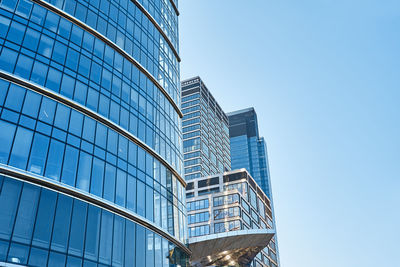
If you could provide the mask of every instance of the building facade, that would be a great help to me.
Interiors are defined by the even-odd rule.
[[[271,201],[272,217],[273,223],[275,226],[275,219],[271,183],[268,160],[267,147],[266,143],[263,137],[260,137],[259,133],[257,115],[253,107],[241,110],[227,113],[229,120],[229,128],[231,155],[231,160],[232,168],[236,169],[243,168],[247,169],[254,179]],[[276,251],[279,265],[279,252],[277,247]],[[277,239],[275,235],[274,240],[277,245]]]
[[[182,123],[183,129],[183,141],[184,167],[185,179],[189,180],[230,170],[230,154],[229,139],[228,118],[207,88],[202,80],[198,76],[181,82],[182,90],[182,111],[184,115]]]
[[[195,179],[188,182],[187,189],[187,204],[188,216],[189,238],[193,238],[228,232],[253,229],[274,229],[271,203],[268,197],[245,169],[241,169],[214,175]],[[277,251],[275,240],[273,238],[264,249],[256,255],[251,266],[265,266],[274,267],[278,266]]]
[[[190,252],[184,244],[187,238],[185,198],[185,182],[183,178],[183,169],[179,73],[177,0],[79,0],[0,0],[0,266],[102,266],[187,266]]]
[[[259,133],[257,115],[253,107],[228,113],[231,156],[231,165],[233,169],[246,168],[257,183],[271,199],[271,192],[266,145],[263,137],[260,137]]]

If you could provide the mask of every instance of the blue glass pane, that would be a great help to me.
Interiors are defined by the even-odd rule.
[[[10,154],[11,146],[13,141],[15,130],[16,129],[15,125],[8,123],[4,121],[0,121],[0,129],[2,129],[0,132],[0,144],[1,142],[0,151],[0,163],[2,163],[7,164],[9,155]]]
[[[28,261],[29,266],[33,266],[37,267],[42,266],[46,266],[47,262],[48,255],[48,251],[46,250],[41,249],[33,247],[32,247],[30,252],[29,263]]]
[[[144,217],[145,215],[145,184],[139,181],[137,181],[137,213],[142,216]]]
[[[33,59],[24,55],[20,54],[19,56],[15,70],[15,74],[22,77],[22,78],[29,79],[30,74],[33,64]]]
[[[55,180],[59,180],[60,176],[61,168],[61,164],[59,164],[63,157],[65,145],[62,143],[58,141],[53,139],[50,144],[49,155],[48,154],[47,164],[45,172],[45,176]]]
[[[137,243],[136,250],[136,266],[146,266],[145,263],[146,256],[145,254],[146,250],[145,249],[146,239],[145,228],[139,225],[137,225],[136,228],[136,245]]]
[[[154,204],[153,190],[151,187],[147,186],[146,187],[146,218],[150,220],[151,221],[155,220],[154,219],[153,215],[154,211],[154,207],[153,202]]]
[[[152,231],[146,229],[146,267],[154,267],[154,235]]]
[[[52,230],[51,226],[53,225],[55,211],[57,198],[57,194],[55,192],[48,190],[42,190],[38,209],[37,216],[33,238],[32,245],[39,246],[39,247],[48,248],[50,244],[50,241]]]
[[[111,264],[111,260],[112,244],[113,215],[112,214],[108,212],[103,210],[102,212],[101,229],[100,241],[99,254],[99,262],[107,264]]]
[[[76,170],[78,162],[78,160],[79,150],[71,146],[67,145],[65,151],[64,163],[61,182],[73,186],[75,186],[75,182],[76,178],[75,179],[76,174]]]
[[[116,267],[120,267],[124,266],[123,260],[124,258],[124,245],[125,237],[124,239],[125,233],[125,220],[119,216],[115,216],[114,219],[114,224],[113,245],[112,265]]]
[[[40,110],[39,116],[39,120],[40,120],[47,123],[52,124],[53,122],[55,112],[56,102],[47,98],[43,98]]]
[[[108,200],[112,202],[114,202],[115,190],[115,184],[116,168],[113,166],[109,164],[106,164],[105,178],[104,183],[104,192],[103,197]]]
[[[7,98],[5,103],[5,107],[20,113],[26,90],[14,84],[11,84],[8,93]]]
[[[8,261],[14,263],[21,264],[25,264],[27,263],[29,248],[28,246],[16,243],[11,243],[10,249],[8,255]]]
[[[34,118],[37,118],[41,100],[42,97],[38,94],[28,90],[25,97],[24,105],[22,111],[25,114]]]
[[[136,239],[135,237],[136,233],[135,228],[136,228],[134,223],[130,221],[126,221],[126,230],[125,234],[126,238],[125,249],[125,266],[135,266],[135,245]]]
[[[66,130],[67,130],[68,126],[68,123],[70,115],[70,108],[67,108],[66,106],[59,104],[57,106],[55,118],[54,123],[55,126],[61,129]]]
[[[84,152],[81,152],[80,155],[79,160],[79,164],[77,176],[77,182],[76,186],[81,189],[85,191],[89,191],[90,181],[91,172],[92,166],[92,157],[88,154]]]
[[[135,177],[129,175],[128,177],[127,184],[127,208],[132,211],[135,212],[136,212],[136,178],[133,178]]]
[[[98,252],[99,239],[100,223],[100,216],[101,212],[99,208],[90,205],[88,209],[88,217],[87,224],[88,226],[86,231],[85,252],[85,257],[89,259],[96,260],[97,260]]]
[[[103,161],[95,157],[93,160],[92,178],[90,191],[91,193],[101,197],[103,192],[102,193],[103,183],[104,169],[105,165]]]
[[[70,237],[69,244],[69,248],[68,252],[73,255],[82,256],[83,252],[83,246],[84,240],[85,228],[87,209],[87,204],[81,201],[76,200],[74,201],[73,210]],[[92,227],[91,225],[88,227]]]
[[[0,197],[0,207],[2,207],[0,210],[0,238],[6,239],[10,239],[10,237],[14,223],[17,208],[21,189],[21,182],[8,178],[4,180]]]
[[[116,192],[116,196],[115,203],[121,206],[125,207],[126,197],[126,192],[127,184],[126,173],[119,169],[118,169],[117,173]]]
[[[36,211],[38,203],[38,200],[40,189],[39,187],[29,184],[25,183],[23,188],[17,215],[12,239],[15,241],[27,244],[30,244],[31,241],[33,228],[36,215]]]
[[[8,242],[0,240],[0,261],[4,261],[6,260],[9,244]]]
[[[36,133],[33,140],[33,143],[31,151],[30,160],[28,164],[28,171],[30,171],[37,174],[42,175],[44,170],[49,143],[49,139],[48,137],[38,133]]]
[[[32,135],[33,135],[32,131],[19,127],[17,130],[14,143],[11,154],[9,164],[13,166],[18,168],[25,169],[27,165],[27,161],[32,140]]]
[[[54,224],[53,234],[51,246],[52,249],[58,251],[62,252],[66,252],[70,225],[71,218],[72,202],[72,198],[65,196],[60,194],[58,197],[58,201],[56,210],[56,214]]]
[[[48,266],[57,267],[65,267],[65,258],[66,258],[65,254],[63,254],[55,252],[50,252],[48,264]]]
[[[72,267],[81,267],[82,265],[82,260],[79,258],[71,256],[68,256],[67,261],[67,265],[65,266]]]

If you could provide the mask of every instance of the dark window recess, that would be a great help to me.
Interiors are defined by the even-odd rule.
[[[182,91],[186,91],[193,88],[198,87],[199,87],[199,83],[192,83],[194,84],[187,85],[183,85],[182,87]],[[197,93],[199,90],[199,88],[197,88]]]
[[[194,93],[199,92],[199,88],[197,88],[193,89],[184,91],[182,91],[182,96],[184,96],[189,95]]]
[[[204,180],[198,181],[198,188],[214,185],[220,184],[219,183],[219,177],[215,177],[213,178],[206,179]]]
[[[191,182],[187,184],[186,189],[186,190],[190,190],[194,189],[194,182]]]
[[[186,198],[189,198],[194,197],[194,192],[190,192],[192,193],[186,193]]]
[[[219,187],[217,187],[215,188],[207,189],[198,191],[198,194],[199,196],[213,193],[218,192],[219,192]]]
[[[208,98],[206,94],[205,94],[202,90],[201,95],[206,102],[208,102]]]
[[[224,175],[223,179],[224,183],[229,182],[230,182],[242,179],[247,177],[246,173],[244,172],[239,172],[241,173],[237,173],[226,175]]]
[[[253,179],[249,176],[248,179],[250,185],[255,191],[256,189],[256,185]]]
[[[257,188],[257,192],[261,199],[263,199],[265,194],[264,193],[260,188]]]

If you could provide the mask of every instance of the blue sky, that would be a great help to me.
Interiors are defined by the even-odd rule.
[[[258,114],[260,131],[268,143],[281,261],[282,267],[353,267],[400,266],[400,133],[400,1],[344,0],[255,0],[249,1],[227,0],[180,0],[180,35],[181,79],[200,75],[223,109],[227,112],[253,106]]]

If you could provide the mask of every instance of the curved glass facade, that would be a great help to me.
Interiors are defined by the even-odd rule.
[[[12,175],[0,177],[0,206],[5,208],[0,210],[0,262],[38,266],[186,266],[188,256],[184,244],[187,238],[185,198],[185,185],[182,179],[182,137],[179,114],[175,107],[180,104],[179,66],[176,54],[178,40],[177,15],[170,0],[135,1],[125,0],[114,1],[106,0],[0,0],[0,170],[16,169],[43,181],[66,187],[96,198],[141,219],[135,222],[117,213],[112,213],[87,199],[51,191],[38,185],[16,180]]]

